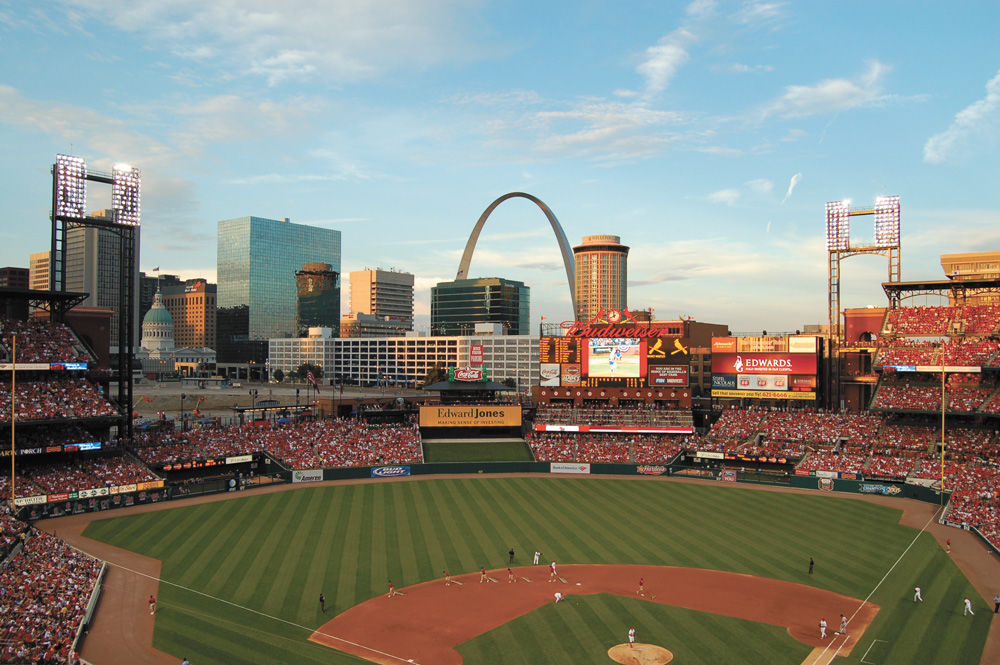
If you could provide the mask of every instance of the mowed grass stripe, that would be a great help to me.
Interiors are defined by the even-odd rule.
[[[289,562],[290,551],[289,546],[293,536],[301,530],[302,524],[300,517],[306,502],[307,492],[293,491],[289,500],[276,514],[273,522],[268,523],[263,540],[255,544],[256,557],[245,571],[248,576],[258,580],[261,593],[255,594],[262,609],[265,613],[280,615],[279,608],[285,595],[293,584],[296,592],[302,593],[302,585],[292,579],[300,573]]]
[[[543,564],[584,562],[635,563],[649,556],[659,563],[762,573],[864,598],[917,532],[894,523],[900,511],[822,495],[805,496],[682,483],[592,478],[475,478],[319,487],[208,505],[119,518],[92,527],[115,540],[130,532],[148,550],[162,551],[165,573],[183,568],[174,560],[178,533],[184,534],[185,565],[229,571],[222,582],[207,574],[220,597],[237,596],[232,587],[259,582],[246,605],[314,628],[324,617],[319,614],[314,567],[324,571],[323,556],[316,553],[318,539],[332,540],[323,579],[337,580],[336,588],[325,594],[337,612],[385,591],[385,572],[414,566],[396,585],[401,586],[437,577],[444,566],[456,574],[483,566],[501,567],[508,546],[516,546],[519,564],[537,548],[545,552]],[[923,535],[872,600],[883,607],[871,629],[871,636],[914,645],[935,632],[961,641],[961,648],[894,646],[901,662],[924,662],[935,665],[978,661],[991,614],[978,598],[977,617],[961,617],[961,596],[972,589],[932,539]],[[804,645],[774,639],[774,628],[759,624],[731,624],[705,620],[705,615],[638,600],[612,597],[619,613],[609,623],[641,622],[679,645],[675,652],[689,654],[694,662],[725,662],[732,650],[713,651],[711,645],[737,638],[749,640],[774,663],[793,662]],[[576,650],[577,634],[613,633],[614,643],[625,641],[621,626],[593,626],[594,615],[576,604],[587,599],[566,586],[567,600],[523,617],[543,645],[528,657],[505,661],[501,656],[518,652],[530,641],[520,629],[483,635],[494,646],[463,645],[484,654],[486,660],[466,659],[467,665],[489,662],[541,662],[553,665],[595,661],[595,654]],[[245,623],[248,630],[283,636],[286,628],[260,617],[238,616],[201,597],[161,584],[162,615],[156,619],[167,630],[171,607],[186,608],[209,617]],[[919,609],[939,618],[912,617],[912,582],[919,577],[928,599]],[[198,665],[231,665],[264,662],[242,651],[221,661],[197,658]],[[245,536],[258,544],[277,538],[285,551],[279,555],[273,546],[236,551]],[[311,645],[288,648],[287,662],[311,662]],[[284,568],[283,588],[270,598],[270,565]],[[821,547],[815,576],[806,575],[807,548]],[[622,537],[623,525],[635,520],[647,530],[641,537]],[[240,561],[258,562],[244,557],[267,560],[251,578]],[[396,551],[389,552],[387,531],[397,532]],[[537,619],[551,611],[563,612],[551,621]],[[236,534],[223,538],[231,523],[240,524]],[[189,558],[200,549],[213,549],[212,555]],[[465,565],[441,564],[441,558]],[[334,664],[341,656],[328,651]],[[523,551],[517,543],[529,538]]]

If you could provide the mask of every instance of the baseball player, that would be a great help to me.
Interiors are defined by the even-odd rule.
[[[391,580],[388,580],[388,591],[387,598],[390,598],[397,594],[396,593],[394,586]]]
[[[553,582],[557,581],[556,562],[553,560],[550,565],[550,573],[549,582]]]
[[[921,593],[921,589],[919,586],[915,586],[915,592],[913,600],[915,602],[923,602],[922,596]]]
[[[847,625],[848,621],[846,616],[843,614],[841,614],[840,628],[839,633],[846,635],[847,633]]]
[[[630,627],[628,634],[628,640],[630,648],[634,648],[635,640],[635,627]]]
[[[541,554],[542,553],[538,551],[534,551],[533,565],[538,565]]]
[[[638,594],[638,595],[643,596],[645,595],[644,582],[644,578],[640,577],[639,583]]]
[[[557,591],[554,595],[555,601],[553,602],[557,603],[563,599],[563,597],[562,593],[558,592]]]
[[[967,597],[964,598],[964,606],[963,617],[970,614],[974,615],[974,612],[972,608],[971,600]]]
[[[819,623],[820,635],[821,639],[826,639],[826,633],[827,623],[825,618],[821,618]]]
[[[508,583],[512,583],[516,582],[516,578],[511,568],[507,568],[507,581]]]
[[[325,596],[322,592],[320,595],[319,593],[319,601],[321,609],[322,612],[325,613]]]
[[[481,567],[481,574],[480,583],[486,582],[488,578],[487,577],[487,573],[485,567]]]
[[[450,573],[446,570],[444,570],[443,573],[444,575],[445,585],[448,586],[451,584],[451,580]]]
[[[154,595],[150,595],[148,600],[149,612],[150,615],[154,615],[156,610],[156,605],[157,601]]]

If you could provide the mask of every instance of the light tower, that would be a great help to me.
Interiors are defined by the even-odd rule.
[[[841,260],[860,255],[878,255],[887,257],[888,282],[900,282],[900,209],[899,196],[881,196],[876,198],[874,208],[851,210],[849,200],[826,203],[826,232],[828,256],[828,307],[830,344],[829,355],[831,361],[830,382],[831,388],[828,407],[839,408],[840,398],[840,364],[839,349],[843,343],[840,296],[841,280]],[[850,218],[857,216],[874,216],[874,244],[852,246],[850,239]]]

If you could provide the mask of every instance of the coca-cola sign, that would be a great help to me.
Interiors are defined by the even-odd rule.
[[[455,380],[460,381],[483,381],[483,370],[480,368],[473,368],[457,368],[454,373]]]

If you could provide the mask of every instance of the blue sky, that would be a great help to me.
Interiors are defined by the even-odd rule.
[[[483,209],[510,190],[532,193],[551,207],[574,245],[586,234],[615,233],[629,246],[629,306],[654,309],[658,319],[684,315],[742,330],[791,330],[826,320],[825,202],[844,199],[866,208],[881,194],[901,196],[902,279],[940,278],[939,253],[1000,249],[1000,46],[1000,7],[994,2],[560,2],[405,0],[259,2],[255,0],[75,0],[32,3],[0,1],[0,265],[28,266],[28,253],[49,248],[50,167],[58,151],[82,156],[96,169],[127,161],[143,171],[142,268],[215,279],[216,221],[248,214],[341,229],[343,270],[388,267],[415,273],[417,315],[429,313],[429,286],[454,277],[466,238]],[[542,213],[526,200],[513,199],[500,206],[487,223],[472,262],[471,275],[514,278],[531,285],[532,318],[569,319],[571,308],[558,248]],[[844,263],[844,306],[882,305],[886,260],[862,256]],[[854,218],[852,237],[871,240],[870,218]],[[94,188],[88,208],[101,208],[110,196]]]

